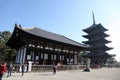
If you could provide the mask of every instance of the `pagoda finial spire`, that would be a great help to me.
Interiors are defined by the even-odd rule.
[[[95,21],[94,12],[92,11],[93,23],[94,25],[95,23]]]

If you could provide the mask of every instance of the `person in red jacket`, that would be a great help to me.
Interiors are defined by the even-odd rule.
[[[6,63],[4,63],[3,68],[3,74],[5,75],[7,70]]]
[[[0,80],[2,80],[3,75],[4,71],[4,67],[0,62]]]

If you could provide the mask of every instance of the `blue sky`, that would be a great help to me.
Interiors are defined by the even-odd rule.
[[[37,27],[52,32],[63,35],[65,35],[65,36],[81,43],[83,41],[87,39],[85,39],[81,36],[86,34],[81,30],[93,25],[92,24],[92,9],[94,12],[95,16],[95,20],[97,24],[100,23],[106,28],[109,29],[106,33],[110,35],[109,39],[108,37],[107,39],[113,42],[107,45],[110,47],[114,47],[114,49],[109,51],[107,51],[111,54],[117,54],[116,59],[120,61],[120,39],[118,34],[120,34],[119,30],[120,24],[120,0],[0,0],[0,31],[8,30],[12,32],[14,28],[14,25],[15,23],[20,24],[25,28]]]

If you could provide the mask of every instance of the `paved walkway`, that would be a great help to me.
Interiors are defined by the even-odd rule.
[[[43,72],[37,73],[39,72],[33,73],[25,73],[24,76],[21,76],[21,73],[13,73],[11,77],[7,78],[6,78],[4,75],[3,80],[120,80],[120,68],[104,68],[100,69],[91,69],[91,71],[89,72],[82,72],[82,70],[74,70],[62,71],[58,71],[56,75],[52,74],[52,72]]]

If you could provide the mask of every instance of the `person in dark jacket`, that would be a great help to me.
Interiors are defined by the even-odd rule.
[[[7,66],[7,70],[8,72],[7,77],[11,76],[13,67],[13,65],[11,61]]]
[[[23,63],[21,67],[22,77],[24,74],[25,67]]]
[[[56,73],[57,66],[53,65],[52,67],[53,71],[53,74],[57,74]]]

